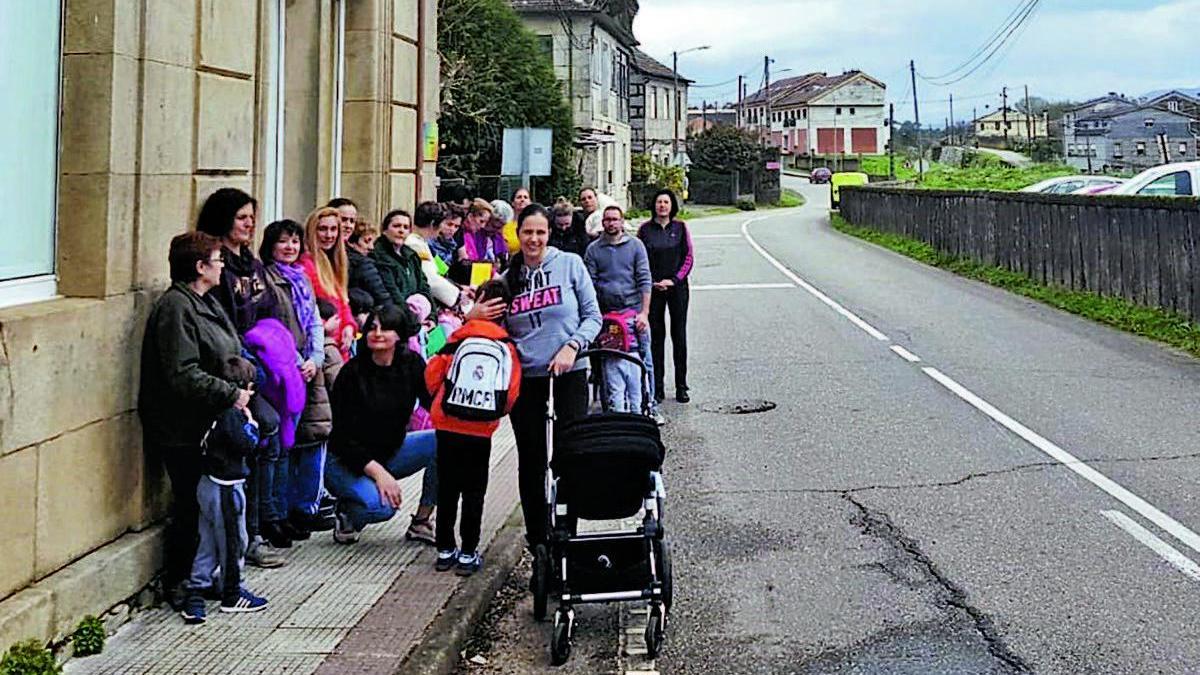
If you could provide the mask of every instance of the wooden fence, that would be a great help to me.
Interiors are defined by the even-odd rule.
[[[1200,322],[1200,200],[1171,198],[1053,195],[995,192],[926,190],[869,186],[857,188],[842,188],[841,213],[846,220],[861,227],[903,235],[930,244],[940,252],[1021,273],[1043,283],[1119,297],[1136,303],[1173,310]]]

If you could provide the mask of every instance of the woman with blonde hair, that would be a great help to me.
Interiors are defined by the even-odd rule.
[[[332,207],[321,207],[310,213],[305,224],[305,252],[300,261],[317,297],[333,304],[337,311],[337,337],[338,347],[344,359],[349,360],[357,328],[348,300],[349,272],[349,263],[344,241],[340,234],[340,216],[338,210]]]

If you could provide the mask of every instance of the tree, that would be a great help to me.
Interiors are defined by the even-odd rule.
[[[689,154],[695,167],[702,170],[718,173],[727,173],[749,170],[755,167],[761,157],[761,149],[754,135],[735,126],[719,125],[706,130],[689,140]]]
[[[547,127],[553,130],[552,176],[539,180],[539,193],[545,195],[574,194],[579,182],[573,166],[573,116],[555,76],[551,59],[539,49],[536,36],[525,28],[507,0],[443,0],[439,2],[438,41],[441,63],[441,113],[438,129],[442,144],[438,166],[439,177],[462,178],[474,185],[480,175],[499,175],[503,129],[507,127]]]

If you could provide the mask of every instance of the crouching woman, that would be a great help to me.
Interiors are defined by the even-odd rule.
[[[424,470],[422,491],[418,507],[405,538],[435,544],[432,516],[437,500],[436,440],[434,430],[407,433],[409,419],[418,400],[427,409],[431,401],[425,385],[423,359],[403,346],[418,328],[404,307],[392,306],[381,310],[367,325],[366,348],[343,366],[331,394],[333,426],[329,444],[330,457],[325,474],[327,490],[338,500],[334,538],[338,543],[353,544],[367,524],[388,521],[403,503],[399,480]]]

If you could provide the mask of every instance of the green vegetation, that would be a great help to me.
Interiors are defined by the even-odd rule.
[[[1200,326],[1193,323],[1185,316],[1161,308],[1141,306],[1123,299],[1039,283],[1019,273],[940,253],[929,244],[899,235],[881,232],[851,224],[836,213],[832,218],[833,227],[842,232],[881,246],[926,264],[944,269],[964,277],[974,279],[1116,328],[1155,340],[1200,356]]]
[[[787,188],[783,188],[777,206],[783,208],[788,208],[799,207],[805,203],[804,197],[797,191]]]
[[[756,206],[753,200],[745,199],[740,199],[734,204],[735,208],[739,211],[752,211],[756,210]]]
[[[865,155],[860,158],[860,171],[864,172],[871,176],[889,176],[889,160],[887,155]],[[906,156],[900,155],[895,158],[896,179],[901,180],[915,180],[918,174],[915,167],[905,167]]]
[[[1078,171],[1069,166],[1053,164],[1039,164],[1024,168],[1017,168],[1004,165],[998,158],[982,155],[989,158],[981,164],[960,169],[936,164],[925,173],[924,181],[920,183],[920,187],[928,189],[953,189],[1015,191],[1046,179],[1074,174]],[[991,160],[1001,163],[995,166]]]
[[[550,195],[576,194],[580,183],[573,162],[574,123],[561,85],[556,79],[551,58],[539,48],[539,38],[525,27],[507,0],[443,0],[438,3],[437,42],[441,59],[441,110],[438,122],[441,147],[437,169],[440,177],[461,178],[474,185],[478,176],[494,176],[500,173],[502,133],[505,127],[536,127],[553,129],[552,176],[536,179],[535,192]]]
[[[87,656],[101,653],[104,647],[106,635],[104,622],[91,614],[83,618],[71,637],[74,655],[79,656]]]
[[[51,651],[34,639],[30,639],[10,647],[0,660],[0,675],[60,675],[62,670]]]
[[[762,152],[758,140],[749,132],[731,126],[719,125],[706,130],[689,140],[688,151],[696,169],[717,173],[727,173],[752,170],[762,158]]]
[[[631,156],[631,180],[636,183],[643,183],[657,189],[669,189],[677,195],[682,195],[684,190],[685,171],[683,167],[677,166],[668,166],[654,161],[647,153],[636,153]]]

